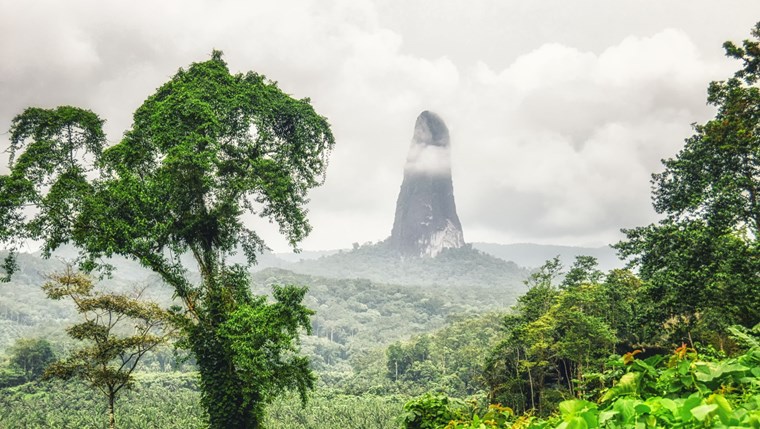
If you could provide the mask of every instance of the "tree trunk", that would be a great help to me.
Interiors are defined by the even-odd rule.
[[[574,392],[572,379],[570,370],[571,367],[572,369],[572,363],[570,367],[570,368],[568,367],[567,363],[567,359],[563,358],[562,360],[565,371],[565,375],[568,387],[569,390],[571,395],[575,396],[575,392]]]
[[[211,327],[196,326],[192,333],[192,350],[197,359],[202,394],[201,401],[208,413],[210,429],[258,429],[264,414],[264,403],[260,397],[256,386],[246,386],[236,373],[235,366],[222,341],[216,336]]]
[[[528,369],[529,383],[530,388],[531,404],[531,408],[533,409],[537,408],[535,407],[534,394],[533,381],[531,371],[529,367]]]
[[[521,377],[519,364],[520,362],[520,348],[518,347],[514,350],[516,351],[515,370],[515,379],[519,380],[518,386],[519,388],[521,397],[524,403],[520,412],[524,412],[527,408],[527,402],[525,399],[524,387],[524,383]]]
[[[109,391],[109,399],[108,397],[109,402],[108,406],[109,426],[110,429],[116,429],[114,405],[115,401],[115,393],[112,388]]]

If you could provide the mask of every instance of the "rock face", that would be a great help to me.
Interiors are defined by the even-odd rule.
[[[411,145],[404,170],[404,176],[397,202],[394,223],[390,239],[390,246],[405,256],[425,256],[434,257],[446,248],[459,248],[465,245],[461,224],[456,212],[450,164],[450,143],[448,129],[440,117],[433,112],[425,111],[418,116]]]

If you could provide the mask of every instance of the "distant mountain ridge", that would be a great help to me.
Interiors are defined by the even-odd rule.
[[[540,267],[546,261],[558,255],[565,266],[571,265],[577,255],[585,255],[597,258],[601,270],[606,271],[615,268],[621,268],[626,264],[618,258],[614,249],[608,246],[588,247],[526,243],[501,244],[497,243],[477,242],[469,244],[472,248],[507,262],[511,262],[521,268],[534,269]],[[257,256],[257,264],[252,267],[252,271],[257,271],[268,268],[277,268],[290,269],[293,265],[301,263],[309,265],[311,261],[352,252],[361,249],[363,253],[367,254],[367,249],[380,244],[366,243],[362,245],[355,243],[353,249],[339,249],[304,251],[298,253],[292,252],[267,252]],[[140,266],[137,262],[114,256],[109,262],[115,267],[118,276],[132,280],[141,281],[153,274],[150,271]],[[62,266],[62,260],[74,260],[77,256],[76,249],[64,247],[56,251],[48,264],[58,267]],[[39,252],[20,254],[23,259],[25,255],[32,256],[36,259],[41,257]],[[240,254],[235,262],[244,263],[244,258]],[[49,274],[52,270],[48,268],[45,273]],[[351,272],[350,268],[340,272]]]
[[[475,242],[470,245],[475,249],[508,262],[513,262],[520,267],[532,269],[539,267],[548,260],[558,255],[565,266],[571,265],[576,256],[583,255],[596,257],[601,270],[606,271],[616,268],[621,268],[626,264],[618,258],[615,250],[608,246],[590,247],[539,244],[531,243],[519,243],[505,244],[481,242]],[[284,265],[275,265],[286,269],[290,263],[313,260],[343,252],[350,252],[352,249],[335,249],[333,250],[305,251],[298,253],[290,253],[278,252],[271,255],[281,260]],[[260,264],[262,268],[273,266],[264,262]],[[369,243],[360,246],[357,242],[356,247],[373,245]]]
[[[607,271],[617,268],[623,268],[625,263],[618,258],[615,250],[608,246],[596,247],[582,247],[555,245],[547,245],[527,243],[507,244],[485,243],[484,242],[472,243],[472,247],[486,253],[501,259],[513,262],[522,267],[535,268],[540,267],[546,261],[558,256],[565,267],[571,266],[576,256],[592,256],[598,260],[600,270]]]

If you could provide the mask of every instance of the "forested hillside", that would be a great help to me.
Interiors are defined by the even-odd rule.
[[[456,287],[465,290],[475,287],[492,289],[509,302],[514,300],[524,289],[522,282],[528,275],[529,269],[474,249],[470,246],[457,249],[446,249],[434,258],[403,258],[391,249],[386,240],[373,244],[355,245],[353,249],[314,259],[301,261],[287,268],[296,272],[336,278],[366,278],[377,282],[412,286],[416,285],[433,284]]]

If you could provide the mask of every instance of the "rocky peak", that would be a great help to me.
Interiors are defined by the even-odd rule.
[[[446,248],[459,248],[465,245],[461,224],[457,215],[453,192],[450,162],[450,142],[448,129],[442,119],[436,113],[424,111],[417,117],[412,140],[404,170],[404,176],[397,202],[395,217],[389,245],[405,256],[426,256],[433,257]]]

